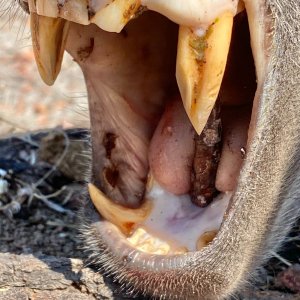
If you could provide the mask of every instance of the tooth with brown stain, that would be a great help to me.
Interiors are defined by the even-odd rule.
[[[58,18],[58,19],[49,17],[41,16],[35,13],[31,13],[30,17],[31,19],[31,31],[33,48],[36,61],[40,75],[45,83],[52,86],[60,71],[69,29],[69,22],[63,19]]]
[[[207,246],[210,244],[217,234],[218,232],[218,230],[211,230],[213,231],[208,231],[202,234],[199,238],[197,242],[197,246],[196,246],[198,251]]]
[[[127,236],[131,234],[138,224],[142,223],[147,217],[150,213],[152,208],[150,201],[145,201],[139,208],[135,209],[127,208],[117,204],[107,198],[105,194],[92,184],[89,184],[88,187],[90,196],[93,203],[98,211],[104,219],[110,222],[118,227]]]
[[[106,31],[119,33],[123,28],[131,19],[135,17],[140,7],[140,0],[116,0],[111,3],[97,12],[93,18],[91,19],[91,23],[95,23],[97,25],[102,29]]]
[[[225,69],[230,45],[233,20],[233,14],[228,12],[220,16],[205,32],[198,31],[180,25],[177,57],[176,76],[184,106],[190,120],[198,134],[202,132],[217,98],[219,92]]]

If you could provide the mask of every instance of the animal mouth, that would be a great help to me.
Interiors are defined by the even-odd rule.
[[[40,73],[46,83],[52,84],[58,74],[64,50],[69,52],[82,69],[87,85],[91,123],[92,151],[92,178],[89,187],[90,197],[98,213],[94,220],[94,233],[99,236],[102,251],[108,251],[132,264],[147,260],[178,256],[206,249],[216,241],[232,205],[232,197],[239,185],[239,177],[255,132],[259,103],[259,93],[264,80],[266,48],[259,42],[259,28],[255,29],[255,12],[239,1],[206,1],[189,10],[166,4],[162,1],[91,1],[87,7],[84,1],[29,1],[29,6],[34,50]]]

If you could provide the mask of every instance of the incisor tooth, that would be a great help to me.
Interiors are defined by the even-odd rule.
[[[145,229],[140,227],[136,229],[132,235],[132,236],[127,239],[133,246],[141,251],[152,254],[166,255],[169,254],[180,254],[188,252],[187,248],[183,247],[178,247],[172,246],[166,242],[161,240],[147,232]]]
[[[91,23],[95,23],[97,25],[102,29],[111,32],[115,32],[119,33],[123,28],[135,15],[140,7],[140,0],[116,0],[111,3],[96,13],[94,17],[91,19]]]
[[[180,26],[177,57],[176,76],[184,106],[190,120],[198,134],[201,133],[213,108],[219,92],[225,69],[229,50],[233,21],[233,17],[232,13],[226,13],[221,16],[208,28],[203,36],[197,35],[191,28]]]
[[[88,187],[90,196],[93,203],[98,211],[104,219],[110,222],[118,227],[124,234],[129,235],[132,233],[136,226],[138,224],[145,220],[151,211],[152,207],[150,201],[145,201],[142,206],[136,209],[127,208],[117,204],[113,202],[109,199],[96,187],[92,184],[89,184]]]
[[[40,16],[35,13],[31,13],[31,33],[34,53],[36,61],[40,75],[46,84],[52,85],[59,74],[64,53],[66,40],[68,35],[69,26],[69,22],[65,20],[59,18],[59,19],[42,16]]]
[[[87,2],[86,0],[75,0],[69,1],[63,0],[65,1],[60,1],[59,0],[60,4],[57,4],[60,17],[73,22],[81,24],[86,25],[90,24],[89,17],[89,12]]]

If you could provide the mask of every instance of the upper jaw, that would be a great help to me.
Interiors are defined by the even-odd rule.
[[[286,100],[299,98],[299,87],[291,81],[300,82],[299,73],[293,73],[290,58],[296,59],[294,67],[299,70],[296,66],[300,63],[297,54],[299,39],[295,34],[297,26],[295,12],[299,11],[299,5],[292,1],[288,3],[283,7],[278,7],[275,2],[245,1],[249,19],[254,59],[259,66],[257,70],[258,88],[254,104],[254,114],[252,120],[253,127],[245,164],[240,175],[238,186],[235,192],[230,210],[217,237],[212,244],[200,252],[182,255],[175,255],[169,258],[154,256],[150,257],[128,246],[124,247],[120,244],[124,242],[111,227],[111,225],[99,220],[99,216],[87,209],[87,215],[91,214],[94,224],[87,230],[86,235],[91,247],[96,252],[104,252],[99,259],[104,264],[104,268],[110,268],[121,281],[126,277],[130,283],[138,287],[137,277],[142,278],[143,290],[158,295],[172,295],[183,296],[177,282],[184,283],[184,294],[205,299],[220,299],[228,295],[237,288],[241,279],[266,257],[260,255],[262,248],[268,255],[268,246],[279,246],[277,241],[274,245],[268,236],[275,232],[280,218],[290,210],[296,202],[292,196],[289,200],[282,193],[286,188],[282,186],[283,179],[288,178],[290,170],[295,167],[295,151],[297,144],[296,138],[291,139],[287,131],[299,132],[300,122],[293,122],[297,119],[296,113],[300,105]],[[284,41],[284,46],[288,45],[290,39],[294,41],[291,48],[286,47],[287,55],[278,60],[279,55],[282,54],[280,39]],[[289,229],[290,223],[285,222],[276,235],[283,237]],[[284,9],[282,24],[289,24],[295,30],[288,31],[283,28],[278,17]],[[105,231],[112,229],[112,240],[105,238]],[[272,18],[266,13],[270,8],[277,23],[272,23]],[[300,182],[291,180],[291,190]],[[196,286],[195,290],[189,292],[186,287]],[[123,249],[123,257],[119,256],[118,249]],[[294,20],[285,19],[287,15],[293,16]],[[110,241],[117,241],[121,243],[116,245]],[[99,239],[95,244],[95,235]],[[159,282],[165,283],[163,288]],[[260,26],[256,26],[259,19]],[[273,28],[272,35],[269,28]],[[293,91],[288,87],[293,86]],[[281,69],[285,70],[284,74]]]

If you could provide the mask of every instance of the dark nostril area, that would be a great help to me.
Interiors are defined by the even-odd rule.
[[[25,12],[29,14],[30,10],[29,12],[29,5],[27,1],[19,0],[18,1],[18,2],[21,7]]]

